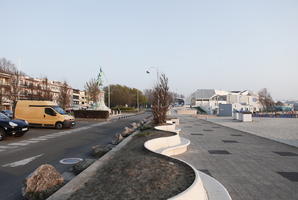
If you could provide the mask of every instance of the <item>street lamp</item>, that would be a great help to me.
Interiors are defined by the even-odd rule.
[[[157,83],[159,83],[159,69],[156,67],[149,67],[146,71],[147,75],[148,74],[152,73],[149,71],[152,69],[156,70],[156,73]]]

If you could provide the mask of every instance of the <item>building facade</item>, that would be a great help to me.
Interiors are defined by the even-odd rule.
[[[260,110],[261,108],[261,103],[260,105],[258,95],[254,94],[254,93],[247,90],[243,91],[227,91],[211,89],[198,89],[198,90],[191,94],[188,100],[190,103],[192,107],[197,107],[202,111],[207,113],[208,114],[218,114],[219,112],[219,105],[222,104],[231,104],[234,111],[245,111],[256,112]]]
[[[59,103],[59,99],[61,88],[64,87],[64,83],[59,81],[52,81],[45,78],[34,78],[24,75],[18,76],[18,85],[17,83],[18,90],[17,94],[13,94],[18,97],[15,99],[24,100],[51,100],[58,104]],[[0,72],[0,109],[5,110],[12,110],[12,87],[13,75],[9,73]],[[72,89],[70,86],[67,86],[67,92],[70,98],[70,102],[69,109],[71,109],[75,105],[82,104],[81,100],[86,97],[81,97],[82,91]]]

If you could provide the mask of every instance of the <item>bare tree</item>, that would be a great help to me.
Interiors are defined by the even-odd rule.
[[[0,58],[0,72],[2,72],[12,74],[16,71],[17,71],[17,69],[15,65],[16,64],[14,64],[10,61],[5,58]]]
[[[71,94],[70,96],[70,90],[68,85],[66,81],[65,80],[63,84],[60,88],[60,93],[58,98],[58,102],[60,106],[64,109],[65,109],[70,106],[70,100],[71,102],[70,98]]]
[[[12,109],[14,114],[15,112],[15,105],[16,107],[17,100],[19,100],[21,88],[20,85],[20,78],[22,73],[20,71],[16,70],[12,73],[12,75],[10,81],[10,85],[9,96],[12,103]]]
[[[258,93],[259,97],[259,101],[262,106],[264,111],[272,111],[275,104],[270,94],[266,88],[261,89]]]
[[[85,88],[87,95],[88,101],[90,101],[97,102],[99,99],[100,89],[97,83],[96,79],[93,78],[91,79],[87,82],[86,81]]]
[[[49,85],[49,81],[47,77],[46,77],[44,78],[43,79],[43,88],[44,86],[42,93],[41,99],[51,101],[53,100],[53,93],[52,93]]]
[[[166,119],[166,114],[169,108],[171,102],[171,96],[169,92],[168,79],[165,75],[166,74],[162,74],[160,78],[160,82],[156,85],[153,91],[153,103],[152,107],[154,122],[156,124],[160,124],[165,123]]]

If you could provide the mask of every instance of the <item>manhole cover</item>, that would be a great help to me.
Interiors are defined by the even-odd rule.
[[[61,162],[59,163],[64,164],[75,164],[80,162],[84,160],[80,158],[66,158],[59,161]]]
[[[211,129],[203,129],[203,131],[214,131]]]

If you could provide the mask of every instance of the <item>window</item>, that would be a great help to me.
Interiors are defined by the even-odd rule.
[[[47,115],[56,116],[56,113],[53,109],[49,108],[45,108],[45,112]]]

